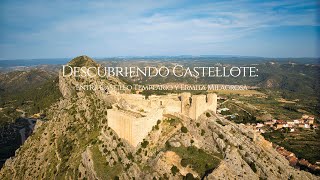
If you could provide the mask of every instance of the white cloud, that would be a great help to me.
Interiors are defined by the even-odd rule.
[[[9,23],[17,23],[19,27],[27,26],[28,31],[19,31],[12,33],[8,32],[7,37],[12,39],[12,44],[20,43],[19,48],[24,44],[30,45],[34,44],[54,48],[58,45],[67,49],[74,47],[74,52],[81,51],[87,48],[96,53],[96,56],[113,55],[141,55],[152,52],[155,54],[180,52],[184,51],[195,51],[202,47],[209,52],[208,45],[222,42],[226,42],[245,37],[266,27],[289,26],[319,26],[314,8],[302,8],[314,5],[314,3],[302,3],[298,1],[275,1],[263,3],[244,1],[215,2],[204,4],[183,5],[181,2],[167,1],[123,1],[119,2],[91,1],[86,3],[62,2],[45,4],[41,2],[37,3],[14,4],[9,7],[5,8],[5,17]],[[57,48],[62,50],[61,57],[68,53],[61,48]]]

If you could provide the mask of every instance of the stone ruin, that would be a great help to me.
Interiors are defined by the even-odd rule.
[[[189,117],[195,120],[206,111],[210,110],[216,113],[217,103],[217,94],[199,95],[191,95],[191,93],[183,93],[179,95],[175,94],[171,94],[163,96],[151,95],[146,100],[145,96],[138,94],[116,94],[118,104],[113,106],[113,108],[107,110],[108,126],[112,128],[117,133],[119,137],[127,140],[131,145],[135,146],[142,142],[144,137],[152,130],[152,127],[156,125],[158,120],[162,120],[164,114],[173,114],[178,113]]]
[[[200,95],[195,95],[191,96],[191,93],[182,93],[181,96],[181,114],[188,116],[191,118],[196,120],[201,114],[208,110],[210,110],[216,113],[217,105],[217,96],[216,94]]]

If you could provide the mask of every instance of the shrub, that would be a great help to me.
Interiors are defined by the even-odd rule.
[[[149,143],[148,141],[144,140],[143,141],[141,144],[142,148],[146,148]]]
[[[171,170],[172,173],[175,177],[176,173],[180,172],[179,171],[177,167],[173,165],[171,169]]]
[[[195,179],[191,173],[187,173],[185,177],[182,179],[188,180],[192,180],[196,179],[196,177]]]
[[[139,148],[136,153],[137,154],[141,153],[142,149],[140,148]]]
[[[251,168],[253,171],[254,172],[256,173],[257,171],[255,164],[252,162],[249,164]]]
[[[188,163],[188,160],[186,159],[181,159],[181,162],[180,162],[183,167],[187,167]]]
[[[130,160],[133,160],[133,156],[132,153],[128,153],[128,157],[126,157]]]
[[[205,133],[205,130],[201,129],[201,135],[202,137]]]
[[[186,127],[182,126],[181,128],[181,132],[186,133],[188,132],[188,129]]]
[[[167,141],[166,140],[165,146],[167,149],[172,147],[171,146],[169,142]]]

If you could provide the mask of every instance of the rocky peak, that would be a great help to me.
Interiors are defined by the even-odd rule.
[[[100,65],[97,63],[91,58],[85,55],[80,55],[82,56],[79,56],[71,60],[68,64],[68,65],[73,66],[81,67],[85,66],[87,67],[92,66],[96,66],[96,67]]]
[[[109,85],[122,85],[125,83],[116,77],[102,78],[98,76],[88,77],[89,76],[84,77],[80,76],[75,77],[74,75],[68,76],[63,76],[62,71],[62,69],[59,74],[59,87],[60,91],[64,98],[69,98],[77,94],[78,93],[82,93],[76,91],[76,86],[81,85],[91,85],[95,87],[100,87],[100,85],[106,86]],[[67,65],[73,67],[100,67],[101,65],[96,62],[91,58],[85,55],[83,55],[75,58],[70,61]],[[106,91],[94,90],[88,90],[87,93],[93,93],[100,97]],[[66,68],[66,71],[71,71],[70,70],[70,68]],[[90,70],[90,72],[95,73],[94,70]]]

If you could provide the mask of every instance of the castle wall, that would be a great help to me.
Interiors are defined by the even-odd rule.
[[[147,136],[148,132],[150,132],[151,131],[153,126],[157,124],[157,121],[162,119],[163,115],[163,109],[157,109],[151,112],[144,117],[138,118],[135,117],[124,111],[114,110],[116,109],[111,109],[107,111],[108,125],[110,127],[117,133],[119,137],[125,139],[131,144],[135,146],[140,142],[142,142],[143,138]]]
[[[156,125],[158,120],[162,120],[163,116],[163,110],[161,109],[156,109],[151,113],[147,115],[145,116],[147,117],[138,118],[134,119],[132,123],[132,133],[134,134],[134,138],[133,136],[131,143],[133,146],[139,145],[137,144],[143,141],[143,140],[148,134],[152,129],[152,127]]]
[[[190,93],[182,93],[181,96],[181,113],[188,116],[193,119],[197,119],[201,114],[208,110],[212,110],[215,114],[216,113],[217,103],[217,96],[216,94],[200,95],[193,95],[192,98]],[[190,104],[190,96],[192,100]]]
[[[163,96],[153,95],[149,96],[149,98],[148,99],[144,99],[144,96],[139,94],[133,94],[133,96],[130,96],[130,94],[122,94],[119,96],[119,100],[121,98],[125,99],[128,103],[137,107],[137,109],[142,109],[146,111],[153,111],[153,109],[158,108],[165,108],[167,112],[181,112],[181,103],[178,97],[179,96],[174,94],[172,95]]]
[[[128,104],[137,106],[140,109],[145,109],[145,108],[150,106],[150,101],[145,99],[145,96],[138,94],[119,94],[118,97],[118,99],[122,99],[121,98],[125,99],[126,102],[128,102]]]
[[[191,105],[190,102],[191,93],[182,93],[181,96],[181,113],[185,115],[189,115],[190,105]]]
[[[203,113],[208,110],[213,110],[211,111],[216,112],[217,102],[217,94],[199,95],[193,95],[192,98],[190,93],[182,93],[180,102],[178,95],[158,96],[153,95],[148,98],[150,99],[145,99],[143,95],[122,94],[117,97],[119,99],[123,98],[131,106],[130,110],[109,109],[107,114],[108,122],[108,126],[115,130],[119,137],[125,139],[134,146],[143,141],[143,140],[152,129],[153,126],[157,124],[157,121],[162,119],[164,114],[171,114],[180,113],[189,117],[196,120]],[[143,110],[142,112],[139,110]]]
[[[174,112],[180,113],[181,111],[181,102],[179,101],[165,101],[163,102],[164,106],[163,104],[164,108],[164,113],[168,114],[171,113],[176,113]]]
[[[133,139],[132,128],[132,120],[136,118],[134,117],[119,111],[112,109],[111,109],[107,111],[108,125],[110,127],[117,133],[120,138],[123,138],[130,142],[130,143],[134,141]]]
[[[210,109],[211,110],[215,113],[216,113],[217,107],[217,94],[214,93],[212,94],[213,93],[207,95],[207,103]]]
[[[197,119],[204,111],[208,110],[207,104],[206,101],[206,95],[195,95],[193,96],[192,97],[192,103],[191,108],[194,109],[192,114],[189,115],[191,115],[193,119]]]

